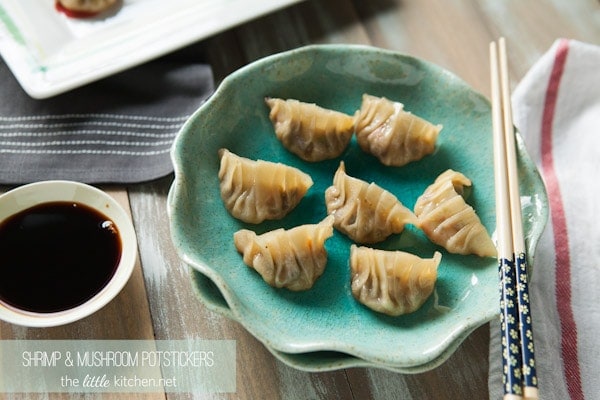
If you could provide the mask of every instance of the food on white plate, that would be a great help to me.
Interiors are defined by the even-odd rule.
[[[251,230],[243,229],[234,233],[234,241],[236,249],[243,255],[244,263],[257,271],[268,284],[277,288],[286,288],[293,291],[303,291],[311,288],[315,282],[323,273],[327,263],[328,254],[325,248],[325,241],[333,235],[333,217],[329,216],[317,224],[305,224],[287,230],[283,229],[278,229],[258,235]]]
[[[435,252],[431,259],[422,258],[410,253],[401,251],[389,251],[357,246],[353,244],[350,251],[351,285],[352,293],[356,300],[375,311],[392,316],[397,316],[414,312],[420,308],[433,292],[437,278],[437,270],[441,260],[441,253]]]
[[[297,206],[313,183],[312,177],[296,168],[281,163],[259,160],[252,160],[235,154],[226,149],[219,149],[220,165],[218,176],[220,183],[220,194],[226,208],[232,216],[245,222],[252,223],[258,223],[268,220],[281,219]]]
[[[471,181],[464,175],[449,168],[437,177],[433,184],[431,184],[417,200],[415,204],[414,211],[418,219],[418,225],[425,233],[431,241],[443,247],[451,253],[466,255],[473,254],[483,257],[495,257],[497,253],[496,248],[486,229],[473,208],[467,204],[463,196],[465,187],[471,187]]]
[[[396,196],[374,183],[369,183],[360,179],[346,175],[345,165],[342,161],[334,176],[333,185],[327,188],[325,192],[325,201],[328,214],[333,215],[335,219],[334,227],[358,243],[374,243],[383,241],[392,234],[402,233],[406,224],[416,225],[417,219],[411,210],[404,206]]]
[[[277,98],[266,98],[265,100],[270,109],[269,117],[273,125],[277,138],[287,150],[295,154],[305,161],[314,162],[335,158],[341,155],[347,147],[354,132],[354,118],[341,112],[323,108],[315,104],[301,102],[294,99],[285,100]]]
[[[56,0],[56,5],[57,9],[64,11],[68,16],[84,18],[93,16],[105,11],[114,6],[117,2],[117,0]]]
[[[442,125],[436,125],[405,110],[402,103],[391,101],[384,97],[376,97],[365,93],[362,98],[361,108],[356,115],[355,128],[357,140],[362,150],[378,158],[386,166],[401,166],[420,159],[434,151],[438,135],[442,129]]]

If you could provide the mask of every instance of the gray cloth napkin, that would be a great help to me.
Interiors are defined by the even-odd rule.
[[[169,152],[173,140],[188,116],[195,111],[214,89],[211,67],[202,61],[202,53],[198,46],[191,46],[145,64],[53,98],[40,100],[33,99],[24,92],[2,59],[0,59],[0,184],[19,184],[50,179],[67,179],[90,183],[133,183],[151,180],[169,174],[172,170]]]

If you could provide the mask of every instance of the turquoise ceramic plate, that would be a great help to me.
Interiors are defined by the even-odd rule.
[[[232,234],[240,228],[254,229],[259,233],[272,229],[320,221],[326,214],[324,195],[341,160],[345,161],[348,174],[377,183],[392,192],[411,209],[416,199],[438,175],[449,167],[462,172],[474,182],[468,201],[477,211],[488,231],[494,234],[495,223],[490,103],[454,75],[432,64],[404,55],[371,47],[344,45],[327,45],[306,47],[261,59],[226,77],[215,93],[184,125],[172,149],[175,177],[168,202],[173,242],[183,260],[212,281],[226,305],[227,315],[240,323],[271,350],[283,354],[307,355],[341,353],[369,363],[399,370],[408,370],[437,365],[472,330],[493,318],[498,311],[497,264],[496,259],[452,255],[431,244],[419,230],[411,226],[400,235],[393,236],[379,246],[388,249],[401,249],[428,258],[438,249],[443,253],[434,295],[416,313],[394,318],[375,313],[355,301],[350,292],[349,253],[350,241],[338,232],[325,244],[330,258],[325,273],[308,292],[293,292],[269,287],[257,273],[244,265],[233,244]],[[316,163],[306,163],[284,149],[275,137],[263,99],[267,96],[296,99],[351,114],[359,108],[363,92],[403,102],[406,109],[443,126],[435,153],[401,168],[386,167],[362,152],[354,140],[339,159]],[[310,174],[315,183],[297,208],[284,219],[253,226],[239,222],[229,215],[220,200],[218,176],[219,162],[217,152],[222,147],[246,157],[281,162],[297,167]],[[528,250],[531,255],[547,218],[546,197],[542,181],[520,142],[518,152]]]
[[[424,364],[406,367],[385,364],[378,362],[373,362],[339,351],[331,351],[327,350],[298,353],[290,353],[279,351],[267,346],[268,350],[278,359],[291,366],[298,369],[311,372],[321,372],[347,368],[364,367],[374,367],[407,374],[421,373],[439,366],[457,349],[462,342],[472,331],[467,329],[436,357]],[[196,270],[192,270],[192,284],[198,297],[210,309],[232,319],[236,319],[219,289],[209,278]]]

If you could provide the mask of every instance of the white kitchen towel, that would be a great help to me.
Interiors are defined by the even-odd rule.
[[[513,112],[515,125],[523,137],[529,153],[537,164],[547,188],[550,211],[548,224],[536,251],[530,290],[532,310],[537,372],[540,398],[546,400],[600,399],[600,110],[600,46],[567,39],[559,39],[528,72],[513,93]],[[498,321],[492,321],[491,326],[489,391],[491,399],[502,399],[500,330]]]

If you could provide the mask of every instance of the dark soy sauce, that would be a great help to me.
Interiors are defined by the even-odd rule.
[[[117,228],[111,220],[97,211],[82,204],[70,202],[49,202],[24,210],[0,223],[0,300],[16,308],[33,312],[46,313],[62,311],[82,304],[99,292],[109,281],[115,272],[121,256],[121,242]]]

